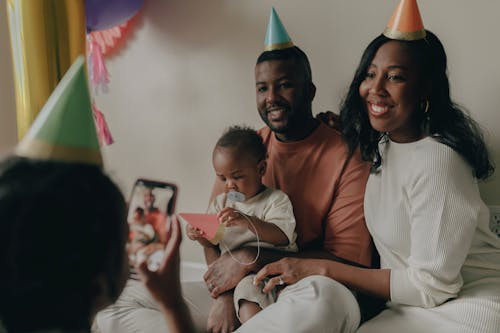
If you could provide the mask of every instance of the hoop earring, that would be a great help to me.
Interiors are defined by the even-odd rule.
[[[423,109],[423,113],[426,114],[428,114],[430,108],[430,104],[428,99],[426,99],[425,102],[422,102],[425,103],[425,108],[424,106],[423,108],[421,103],[421,108]]]
[[[421,122],[421,127],[422,131],[428,135],[430,131],[430,111],[429,113],[430,108],[430,104],[428,99],[424,99],[426,100],[420,104],[422,110],[423,108],[423,113],[424,117],[422,123]],[[424,105],[421,104],[424,103],[425,103],[425,107]]]

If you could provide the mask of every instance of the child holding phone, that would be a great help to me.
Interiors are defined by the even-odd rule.
[[[233,126],[228,129],[216,143],[212,156],[214,169],[218,178],[225,183],[225,192],[217,196],[209,206],[208,213],[217,213],[219,222],[224,224],[226,228],[222,239],[219,244],[220,253],[233,250],[244,246],[259,246],[287,251],[297,251],[295,227],[295,220],[291,203],[287,195],[279,190],[270,188],[262,184],[262,177],[266,170],[266,158],[267,152],[260,136],[253,129],[237,126]],[[253,281],[253,275],[249,275],[240,281],[234,292],[234,301],[237,316],[242,323],[246,321],[265,307],[275,302],[275,293],[265,294],[261,292],[263,286],[254,286]],[[202,231],[187,224],[187,234],[190,239],[197,240],[203,247],[213,247]]]

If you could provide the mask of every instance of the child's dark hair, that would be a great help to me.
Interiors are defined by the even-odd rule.
[[[251,155],[256,158],[257,162],[259,162],[266,159],[267,150],[260,135],[252,128],[244,126],[230,126],[219,139],[216,144],[215,149],[219,148],[233,148],[240,152],[244,152]]]
[[[0,317],[8,332],[30,332],[58,327],[65,331],[90,330],[89,319],[92,317],[98,292],[95,281],[100,277],[104,277],[109,298],[114,301],[122,291],[120,280],[124,273],[126,236],[125,201],[119,189],[103,171],[97,166],[50,161],[39,161],[16,157],[0,162],[0,228],[2,235],[0,246],[0,266],[2,270],[0,277]]]
[[[141,214],[139,215],[141,216],[145,215],[143,214],[145,213],[143,208],[142,207],[138,207],[135,209],[135,213]]]

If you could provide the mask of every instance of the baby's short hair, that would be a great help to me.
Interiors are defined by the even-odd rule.
[[[260,135],[253,129],[249,127],[236,125],[228,128],[216,143],[215,149],[219,148],[233,148],[242,153],[249,154],[259,162],[266,159],[267,150]]]
[[[138,207],[135,209],[135,213],[137,213],[141,216],[143,216],[145,212],[143,208],[142,207]]]

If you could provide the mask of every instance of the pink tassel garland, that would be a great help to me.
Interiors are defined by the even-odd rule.
[[[104,116],[102,112],[95,106],[95,103],[92,103],[93,113],[99,140],[99,143],[101,146],[106,145],[111,145],[114,141]]]

